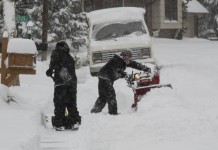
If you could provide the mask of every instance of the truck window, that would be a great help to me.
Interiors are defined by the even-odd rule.
[[[140,35],[142,34],[146,34],[146,32],[143,26],[142,22],[129,22],[127,23],[114,23],[105,25],[95,25],[93,28],[93,33],[92,38],[97,41],[103,40],[107,40],[120,37],[126,36],[132,34]]]

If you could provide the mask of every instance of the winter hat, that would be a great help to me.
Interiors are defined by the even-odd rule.
[[[68,45],[65,41],[61,41],[56,44],[56,49],[65,51],[69,52],[70,50],[69,46]]]
[[[130,49],[126,49],[122,50],[122,52],[120,54],[120,56],[130,56],[128,57],[132,58],[132,50]]]

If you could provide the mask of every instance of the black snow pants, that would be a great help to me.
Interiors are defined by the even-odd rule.
[[[117,115],[117,104],[115,91],[113,85],[113,81],[108,80],[99,78],[98,88],[99,92],[99,96],[96,101],[94,106],[91,111],[92,113],[96,113],[101,112],[104,107],[105,107],[106,103],[108,104],[108,108],[109,114],[116,115]]]
[[[54,92],[54,100],[53,98],[54,104],[54,113],[53,124],[55,127],[59,127],[63,126],[67,127],[71,126],[76,123],[82,124],[81,123],[81,118],[77,109],[77,102],[76,98],[77,90],[77,85],[76,83],[72,86],[64,85],[56,86]],[[65,115],[65,111],[67,108],[68,114],[69,115]]]

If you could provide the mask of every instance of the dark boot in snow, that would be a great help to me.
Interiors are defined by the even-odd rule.
[[[65,117],[64,121],[64,125],[65,129],[78,130],[79,126],[81,123],[81,118],[78,114],[77,116],[69,116]]]
[[[63,127],[62,119],[60,119],[54,116],[52,116],[51,120],[52,118],[52,124],[54,128],[55,129],[57,130],[55,131],[61,131],[65,130],[64,125]]]
[[[56,131],[64,131],[65,129],[63,126],[61,127],[54,127]]]
[[[100,106],[96,106],[95,108],[95,106],[91,109],[91,113],[98,113],[102,111],[101,107]]]
[[[106,103],[107,100],[99,97],[96,101],[95,104],[91,110],[91,113],[97,113],[101,112],[104,107],[105,107]]]
[[[108,106],[109,114],[113,115],[117,115],[118,114],[117,111],[117,101],[115,100],[109,100],[108,102]]]
[[[78,130],[80,125],[78,121],[77,124],[76,122],[73,126],[72,124],[72,130]]]

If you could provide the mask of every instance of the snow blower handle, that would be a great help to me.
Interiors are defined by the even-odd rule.
[[[145,66],[142,70],[144,71],[142,72],[151,73],[151,69],[150,68]]]
[[[127,74],[127,76],[125,78],[126,82],[127,80],[128,87],[130,87],[134,84],[135,78],[134,77],[133,70],[131,74]]]

